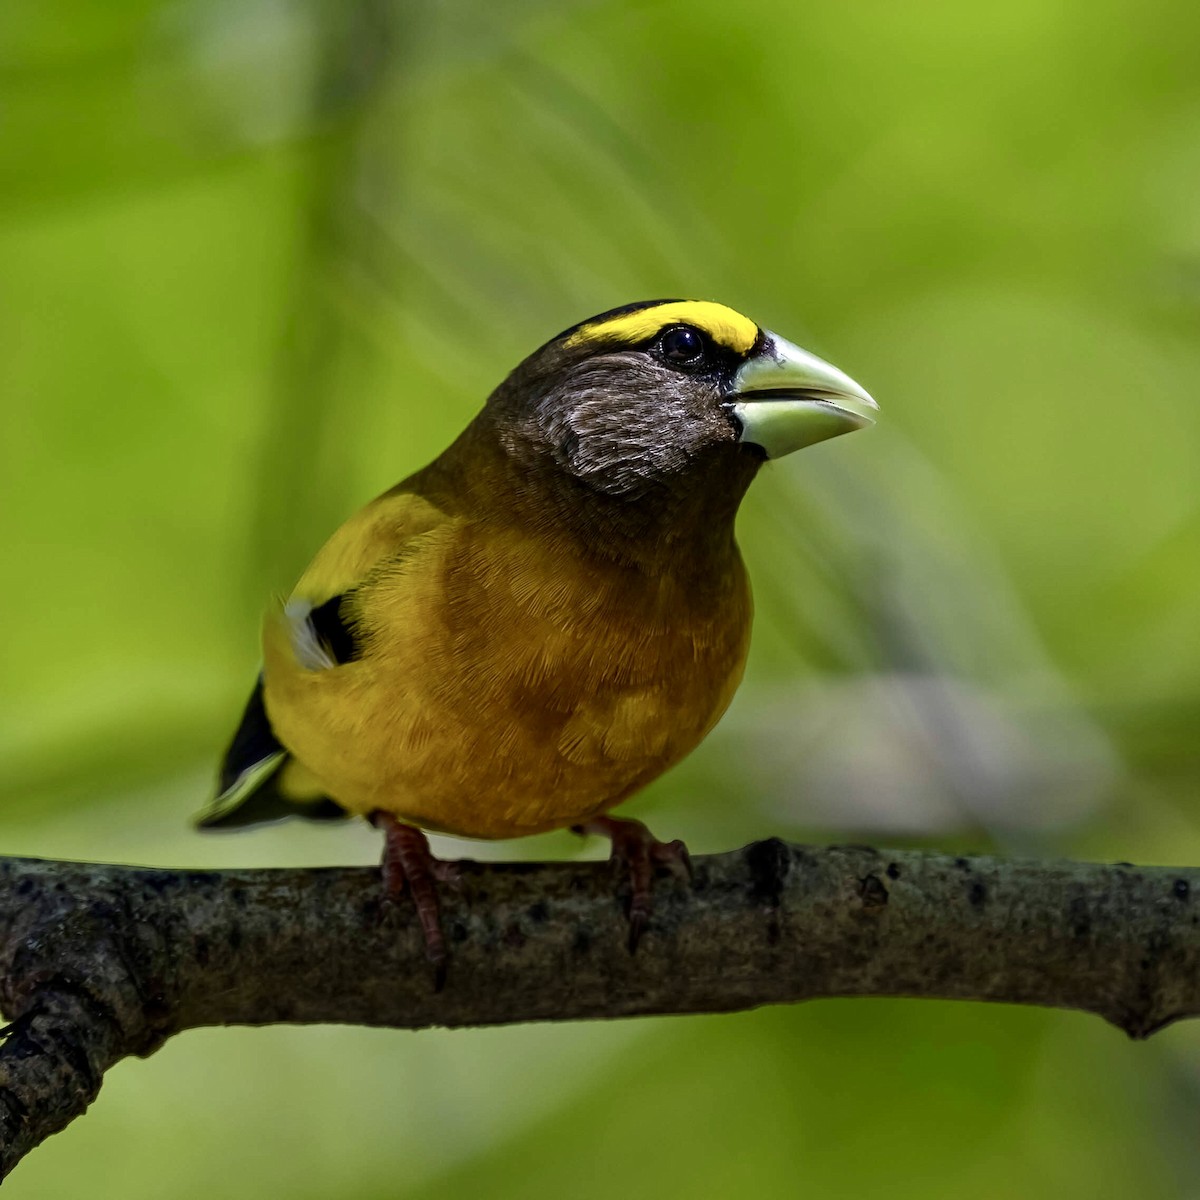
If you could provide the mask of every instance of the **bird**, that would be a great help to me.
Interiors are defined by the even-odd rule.
[[[440,918],[439,885],[455,881],[455,865],[432,856],[427,831],[480,839],[507,839],[563,828],[609,837],[613,861],[628,875],[629,948],[634,950],[651,917],[653,876],[660,866],[686,878],[691,868],[683,841],[658,842],[640,822],[609,813],[691,752],[721,718],[743,676],[752,620],[752,595],[733,529],[739,504],[764,462],[873,423],[877,405],[867,391],[836,367],[714,300],[661,299],[624,305],[572,326],[529,355],[499,384],[456,440],[435,460],[365,505],[328,539],[287,598],[270,606],[263,623],[261,671],[220,767],[215,797],[196,820],[202,829],[250,825],[292,814],[317,820],[361,816],[383,831],[382,890],[389,905],[411,896],[440,988],[449,958]]]

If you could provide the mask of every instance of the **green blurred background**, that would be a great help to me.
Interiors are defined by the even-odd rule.
[[[0,10],[0,614],[0,785],[4,852],[173,864],[370,863],[378,845],[368,829],[285,828],[207,838],[188,829],[256,668],[258,614],[342,517],[440,450],[516,360],[563,327],[611,305],[662,294],[719,298],[841,365],[881,399],[881,425],[774,465],[753,488],[740,527],[760,609],[749,676],[725,722],[694,757],[630,807],[703,853],[771,834],[1162,862],[1200,862],[1200,343],[1200,10],[1182,0],[1011,0],[1002,4],[676,0],[441,4],[379,0],[54,0]],[[14,1198],[651,1196],[1196,1197],[1200,1172],[1200,1032],[1179,1026],[1140,1046],[1084,1015],[926,1002],[845,1001],[722,1017],[439,1033],[290,1028],[192,1032],[111,1073],[93,1110],[23,1163],[9,1185]],[[564,835],[495,847],[442,845],[450,854],[566,856],[578,851]]]

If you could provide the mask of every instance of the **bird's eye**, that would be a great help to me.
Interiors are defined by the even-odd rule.
[[[705,342],[703,335],[693,327],[685,325],[679,325],[666,330],[661,337],[659,347],[662,356],[668,361],[674,363],[694,363],[704,354]]]

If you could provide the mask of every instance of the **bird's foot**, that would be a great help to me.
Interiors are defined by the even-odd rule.
[[[692,875],[691,861],[685,844],[677,839],[666,843],[658,841],[641,821],[603,816],[573,827],[574,831],[581,834],[601,834],[611,839],[610,861],[619,864],[628,871],[630,884],[629,923],[629,951],[635,951],[651,915],[653,905],[652,886],[655,867],[664,867],[683,882],[690,882]]]
[[[385,842],[381,865],[385,909],[399,903],[406,890],[411,896],[424,936],[426,956],[433,968],[435,989],[440,991],[444,984],[449,957],[441,924],[437,884],[459,887],[460,879],[457,864],[433,857],[426,835],[416,827],[401,822],[389,814],[376,810],[368,819],[385,834]]]

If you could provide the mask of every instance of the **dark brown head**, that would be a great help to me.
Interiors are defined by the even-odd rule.
[[[662,300],[630,305],[595,317],[560,334],[521,363],[490,397],[484,417],[497,432],[506,455],[534,476],[557,475],[565,492],[588,493],[605,509],[636,508],[635,527],[661,526],[682,514],[727,513],[730,520],[758,466],[765,460],[870,423],[874,401],[841,371],[773,334],[725,306],[706,301]]]

